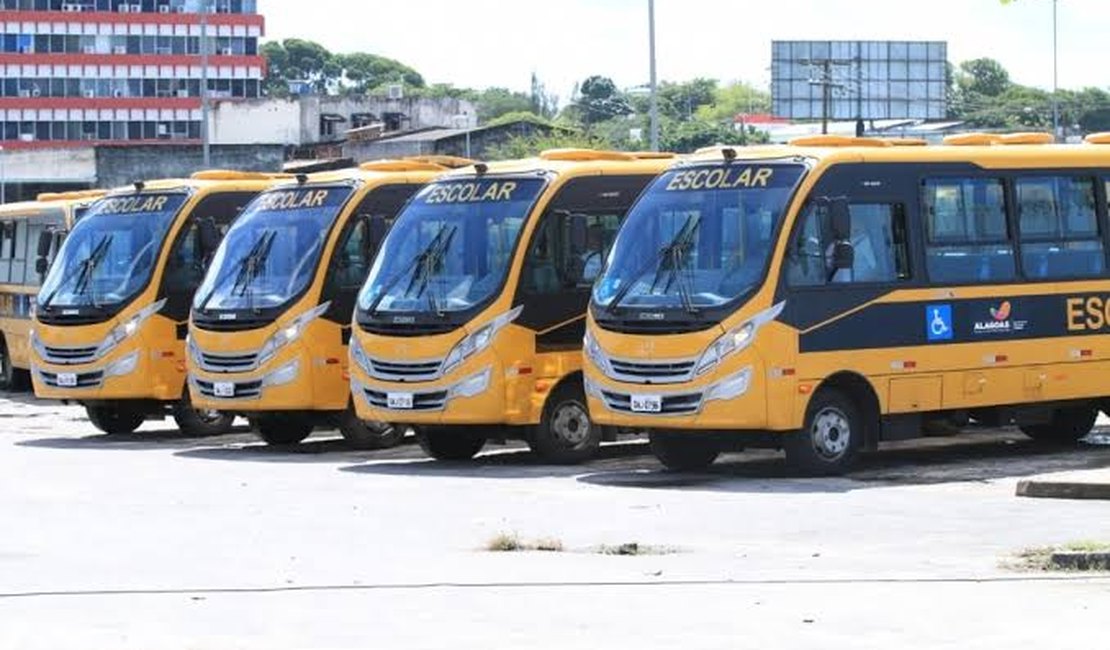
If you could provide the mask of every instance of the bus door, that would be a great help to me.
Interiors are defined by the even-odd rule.
[[[513,305],[523,305],[523,312],[516,323],[537,332],[536,353],[580,349],[585,330],[585,315],[591,289],[602,269],[604,260],[625,215],[642,190],[654,177],[644,176],[592,176],[568,180],[549,203],[532,235]]]

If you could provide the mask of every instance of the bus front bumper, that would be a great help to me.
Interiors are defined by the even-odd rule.
[[[108,358],[83,365],[60,365],[46,363],[35,355],[31,370],[35,396],[42,399],[88,401],[154,400],[171,403],[180,399],[184,387],[185,369],[180,357],[154,360],[145,348],[139,347],[113,353]]]
[[[352,373],[351,388],[358,417],[365,421],[401,422],[407,424],[446,425],[503,424],[506,418],[505,388],[495,365],[490,364],[478,370],[440,381],[417,384],[404,384],[370,380],[360,371]]]
[[[201,371],[190,362],[189,384],[192,403],[199,408],[233,412],[293,411],[314,410],[315,405],[313,380],[309,355],[298,350],[298,353],[282,355],[256,371],[235,373],[213,373]]]
[[[640,429],[663,428],[684,428],[715,431],[764,429],[767,425],[765,390],[752,366],[746,366],[738,371],[702,385],[654,385],[616,383],[589,370],[585,373],[584,382],[591,419],[601,425]]]

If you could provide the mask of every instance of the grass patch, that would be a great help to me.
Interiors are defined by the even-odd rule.
[[[1067,543],[1061,547],[1062,550],[1072,552],[1101,553],[1110,552],[1110,543],[1087,540]]]
[[[522,540],[516,533],[500,533],[487,542],[485,550],[491,552],[517,552],[528,551],[551,552],[564,552],[564,547],[562,541],[556,538],[542,538],[530,541]]]
[[[666,555],[678,553],[678,549],[670,547],[654,546],[641,544],[637,542],[630,542],[617,545],[602,545],[598,547],[595,552],[604,555],[631,556],[654,555]]]
[[[1110,543],[1090,541],[1078,541],[1055,546],[1037,547],[1025,549],[1001,562],[1002,567],[1011,570],[1029,572],[1110,572]]]

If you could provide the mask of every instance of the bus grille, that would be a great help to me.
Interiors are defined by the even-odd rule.
[[[94,372],[77,374],[77,386],[71,386],[61,387],[74,389],[85,388],[96,388],[102,385],[104,377],[104,371],[96,371]],[[39,371],[41,381],[47,386],[56,388],[60,387],[58,382],[58,374],[45,371]]]
[[[201,368],[207,372],[222,373],[244,372],[253,370],[257,367],[258,353],[220,354],[212,353],[201,350],[197,360]]]
[[[97,347],[55,347],[48,346],[40,348],[46,361],[52,364],[61,365],[77,365],[89,363],[96,359]]]
[[[413,394],[413,408],[405,410],[418,411],[436,411],[443,410],[446,404],[448,394],[445,390]],[[381,409],[388,409],[387,392],[366,387],[362,389],[367,401],[373,407]]]
[[[654,363],[636,362],[609,358],[609,362],[612,372],[613,378],[625,382],[650,384],[661,383],[674,383],[688,381],[691,377],[696,362],[692,360],[684,361],[671,361]]]
[[[443,359],[414,362],[389,361],[371,358],[370,363],[373,377],[381,380],[403,382],[414,382],[434,380],[440,376],[440,369]]]
[[[213,399],[256,399],[260,397],[262,392],[262,380],[234,383],[234,395],[231,397],[216,397],[214,382],[207,381],[199,379],[194,379],[194,384],[201,394],[205,397]]]
[[[702,395],[699,393],[668,395],[662,397],[662,410],[658,413],[637,413],[637,415],[657,415],[661,416],[674,415],[686,415],[696,413],[700,410]],[[602,391],[606,406],[611,410],[624,413],[632,413],[631,404],[631,398],[629,394]]]

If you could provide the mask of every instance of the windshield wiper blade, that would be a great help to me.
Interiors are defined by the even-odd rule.
[[[249,262],[258,255],[272,230],[267,230],[238,261],[237,263],[231,266],[214,282],[212,288],[200,303],[198,310],[203,312],[214,296],[232,275],[235,271],[233,287],[237,287],[242,280]]]
[[[436,249],[430,251],[420,266],[421,274],[420,284],[415,295],[427,295],[429,304],[431,308],[437,316],[442,317],[444,313],[440,306],[439,300],[435,297],[434,292],[428,290],[431,279],[442,267],[442,263],[459,228],[455,225]]]
[[[273,242],[276,238],[276,231],[268,230],[261,240],[261,246],[257,249],[256,253],[245,261],[230,292],[234,295],[247,296],[247,310],[255,311],[253,282],[260,274],[273,248]]]
[[[411,292],[412,286],[416,281],[416,272],[424,262],[439,246],[451,225],[445,222],[437,231],[428,245],[405,266],[402,270],[398,272],[383,286],[382,290],[366,310],[368,316],[373,317],[377,315],[379,306],[384,299],[409,273],[413,273],[413,279],[405,292],[406,296]]]
[[[686,312],[694,315],[699,311],[694,305],[690,291],[683,279],[681,274],[686,270],[686,260],[687,254],[700,227],[700,216],[693,223],[687,222],[688,228],[684,226],[684,233],[680,233],[681,240],[677,236],[670,246],[667,254],[670,259],[664,293],[669,292],[672,286],[677,285],[678,295]],[[659,279],[658,273],[649,292],[654,291]]]
[[[59,284],[42,303],[42,308],[50,308],[53,300],[59,292],[75,280],[74,295],[81,295],[85,290],[91,278],[92,273],[106,255],[107,250],[114,236],[106,233],[86,258],[81,261]]]
[[[668,256],[673,256],[676,250],[689,248],[700,225],[700,217],[690,215],[683,226],[671,241],[657,251],[655,255],[647,259],[644,263],[631,277],[627,284],[623,286],[605,308],[606,312],[613,313],[623,302],[627,298],[637,281]],[[662,272],[660,268],[654,277],[649,293],[657,286]],[[683,298],[685,306],[690,297],[687,292]],[[695,309],[690,301],[688,310]],[[684,259],[684,253],[680,259]],[[672,261],[672,266],[676,265]]]

